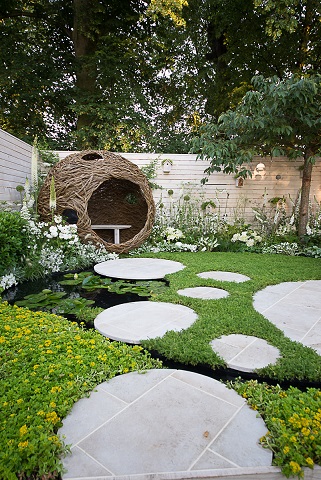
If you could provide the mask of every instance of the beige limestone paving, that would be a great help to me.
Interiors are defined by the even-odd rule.
[[[222,289],[211,287],[190,287],[192,288],[187,288],[178,290],[177,293],[180,295],[194,298],[198,298],[206,300],[211,300],[215,299],[226,298],[229,294],[228,292]]]
[[[250,409],[243,398],[217,381],[208,377],[187,371],[165,369],[148,371],[142,375],[136,372],[120,376],[102,384],[90,396],[77,402],[58,433],[66,436],[66,443],[71,443],[71,453],[64,461],[64,465],[68,471],[62,478],[66,479],[79,478],[96,479],[100,476],[154,475],[171,472],[204,472],[217,469],[239,469],[245,466],[265,467],[271,465],[272,453],[259,445],[259,438],[266,433],[266,427],[262,419],[258,417],[256,412]],[[82,429],[78,427],[85,415],[88,428]],[[105,411],[102,415],[98,404]]]
[[[196,313],[190,308],[185,306],[162,302],[156,302],[141,301],[127,303],[108,308],[98,315],[94,321],[94,325],[97,330],[105,336],[112,339],[137,344],[142,340],[163,336],[168,331],[179,331],[190,327],[198,317]]]
[[[237,370],[244,372],[251,372],[271,364],[275,364],[280,357],[280,353],[278,349],[274,347],[264,340],[256,337],[238,334],[233,334],[229,335],[223,336],[210,342],[211,348],[225,360],[228,367]]]
[[[232,272],[220,271],[209,271],[207,272],[203,272],[198,274],[199,278],[212,279],[221,281],[232,282],[241,283],[249,280],[251,279],[247,276],[242,274]]]
[[[171,274],[181,270],[186,267],[179,262],[164,259],[146,258],[124,258],[122,259],[117,259],[99,263],[94,266],[94,269],[98,274],[113,278],[136,280],[148,280],[164,278],[167,274]]]
[[[297,341],[313,349],[321,356],[321,280],[310,280],[303,282],[285,282],[277,285],[269,286],[255,294],[253,298],[253,305],[255,309],[285,333],[290,339]]]

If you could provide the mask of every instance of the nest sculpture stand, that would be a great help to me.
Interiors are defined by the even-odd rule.
[[[153,225],[155,214],[155,206],[151,189],[146,177],[137,166],[119,155],[105,151],[84,151],[79,153],[72,154],[57,163],[49,172],[39,194],[38,201],[38,210],[41,218],[48,220],[52,215],[49,207],[51,178],[54,177],[56,196],[56,213],[61,215],[70,223],[77,223],[78,232],[83,241],[104,245],[109,252],[124,253],[141,245],[148,237]]]

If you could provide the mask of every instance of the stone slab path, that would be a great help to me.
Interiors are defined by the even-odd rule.
[[[268,287],[254,294],[253,307],[271,322],[284,332],[284,334],[292,340],[300,342],[306,346],[313,348],[321,356],[321,280],[311,280],[303,282],[286,282]]]
[[[192,372],[161,369],[163,370],[151,370],[141,374],[135,372],[117,377],[98,386],[89,398],[82,399],[75,404],[70,415],[67,416],[59,433],[66,436],[65,442],[71,445],[71,454],[64,461],[64,465],[68,471],[62,479],[77,479],[96,480],[113,477],[139,475],[144,479],[161,474],[189,473],[195,476],[234,472],[239,474],[246,467],[267,467],[271,465],[272,452],[259,446],[259,440],[267,431],[265,424],[255,411],[250,409],[243,398],[216,380]]]
[[[232,272],[218,271],[210,271],[206,272],[198,273],[198,277],[208,279],[212,279],[222,281],[241,283],[249,280],[251,279],[247,276],[242,274]]]
[[[229,368],[243,372],[252,372],[257,369],[263,368],[271,364],[275,364],[280,357],[280,353],[278,349],[262,339],[252,336],[237,334],[231,334],[213,340],[210,344],[214,351],[220,355],[225,361],[228,367]]]
[[[151,280],[164,278],[164,276],[181,270],[186,267],[179,262],[169,260],[149,258],[126,258],[122,259],[111,260],[94,265],[94,270],[101,275],[113,278],[135,280]]]
[[[137,301],[123,304],[108,308],[98,315],[94,321],[94,325],[97,330],[105,336],[111,339],[133,344],[138,344],[143,340],[164,336],[167,331],[178,331],[189,328],[195,322],[198,317],[194,310],[182,305],[162,302]]]
[[[197,298],[205,300],[218,299],[227,297],[229,294],[228,292],[222,289],[211,287],[194,287],[190,288],[187,288],[179,290],[176,292],[180,295],[195,298]]]

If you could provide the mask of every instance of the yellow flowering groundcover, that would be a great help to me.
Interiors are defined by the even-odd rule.
[[[284,390],[278,385],[272,386],[265,383],[261,384],[254,380],[244,382],[231,382],[230,386],[246,399],[250,406],[261,414],[266,424],[268,431],[266,435],[260,439],[262,445],[272,450],[274,454],[273,464],[280,467],[286,477],[294,476],[304,477],[303,467],[313,468],[315,464],[321,465],[321,390],[314,388],[309,388],[304,392],[294,387]]]
[[[62,470],[60,458],[68,449],[56,434],[63,420],[77,400],[86,395],[98,384],[119,374],[161,367],[160,361],[151,359],[150,355],[139,346],[130,347],[119,342],[112,342],[93,330],[84,330],[76,324],[57,316],[9,305],[5,302],[0,304],[0,474],[1,480],[46,479],[58,478]]]

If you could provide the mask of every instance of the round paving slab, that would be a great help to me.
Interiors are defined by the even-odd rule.
[[[169,260],[149,258],[125,258],[122,259],[111,260],[94,265],[94,269],[97,273],[108,277],[121,279],[144,280],[160,279],[164,277],[165,275],[177,272],[186,267],[179,262]]]
[[[243,398],[220,382],[208,377],[187,371],[166,369],[162,370],[150,370],[143,374],[135,372],[119,376],[101,384],[91,393],[90,397],[79,400],[65,419],[59,433],[65,436],[65,444],[71,444],[71,454],[62,460],[67,472],[62,479],[79,478],[93,479],[132,475],[145,475],[141,478],[147,480],[152,475],[167,474],[167,478],[182,478],[182,472],[186,472],[188,478],[216,477],[224,471],[228,476],[232,472],[238,477],[245,467],[258,469],[271,466],[272,452],[259,446],[259,439],[268,432],[265,424],[255,411],[250,409]]]
[[[180,289],[177,293],[180,295],[194,298],[198,298],[206,300],[213,299],[218,299],[227,297],[230,294],[225,290],[212,287],[195,287],[191,288]]]
[[[321,356],[321,280],[309,280],[304,282],[285,282],[277,285],[269,286],[258,292],[254,296],[253,304],[254,308],[276,326],[284,332],[284,334],[292,340],[300,342],[304,345],[314,349]]]
[[[230,334],[232,335],[223,336],[210,342],[211,348],[224,359],[229,368],[244,372],[252,372],[255,370],[265,367],[270,364],[275,364],[280,357],[280,353],[278,349],[269,344],[264,340],[256,337],[238,334]]]
[[[232,272],[218,271],[211,271],[207,272],[200,273],[197,275],[201,278],[212,279],[222,281],[234,282],[241,283],[250,280],[250,278],[242,274]]]
[[[106,337],[116,340],[134,344],[139,344],[141,340],[144,340],[152,338],[161,337],[168,331],[178,331],[186,329],[192,325],[198,317],[196,313],[191,309],[185,306],[162,302],[157,302],[139,301],[122,304],[106,309],[96,317],[94,324],[95,328]]]

